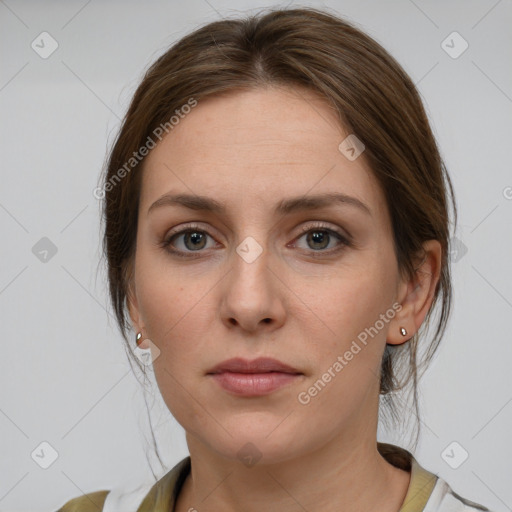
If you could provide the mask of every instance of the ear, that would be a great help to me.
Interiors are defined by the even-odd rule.
[[[424,320],[432,304],[436,288],[439,281],[442,257],[442,248],[439,240],[428,240],[423,245],[424,251],[415,270],[414,275],[407,279],[403,279],[399,286],[397,300],[402,306],[390,323],[386,344],[397,345],[405,343],[417,332]],[[405,329],[407,333],[404,337],[401,333],[401,328]]]
[[[127,287],[127,291],[126,300],[129,313],[132,323],[133,330],[137,333],[142,332],[143,337],[141,341],[138,346],[141,349],[146,349],[150,348],[147,340],[144,335],[144,327],[140,317],[140,314],[137,297],[133,278],[131,278]]]

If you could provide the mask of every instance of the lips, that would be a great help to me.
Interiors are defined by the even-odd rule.
[[[261,358],[250,361],[240,358],[234,358],[220,363],[210,370],[207,376],[217,383],[222,389],[232,395],[245,398],[254,397],[260,397],[270,394],[303,378],[303,373],[287,364],[271,358]]]
[[[300,371],[278,360],[270,358],[259,358],[251,361],[241,358],[233,358],[220,363],[208,371],[208,374],[216,374],[228,372],[242,374],[259,374],[275,372],[290,374],[301,374]]]

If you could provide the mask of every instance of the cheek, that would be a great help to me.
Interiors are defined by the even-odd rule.
[[[182,274],[168,267],[159,269],[157,265],[146,265],[145,270],[141,270],[138,275],[139,280],[136,285],[140,311],[144,324],[145,333],[158,348],[160,353],[153,363],[155,378],[163,399],[169,410],[180,424],[185,425],[190,432],[201,432],[204,413],[197,401],[191,399],[191,394],[196,397],[197,391],[191,383],[204,371],[202,355],[207,353],[212,341],[208,335],[211,330],[211,321],[208,323],[208,314],[205,308],[208,302],[208,297],[205,293],[205,279],[185,279]],[[141,257],[141,268],[144,261]]]
[[[335,279],[331,279],[322,292],[312,293],[311,288],[303,288],[297,293],[310,308],[302,313],[303,323],[300,330],[307,336],[306,345],[314,362],[314,370],[300,390],[299,409],[307,415],[310,428],[330,431],[333,435],[340,425],[349,423],[366,409],[361,404],[367,404],[378,397],[380,369],[388,326],[396,311],[392,308],[393,272],[386,272],[378,265],[367,265],[362,272],[341,274]]]
[[[376,261],[372,262],[367,260],[366,264],[357,269],[342,269],[329,279],[314,285],[305,283],[294,290],[306,306],[297,318],[304,318],[304,330],[309,331],[315,326],[315,336],[325,340],[332,340],[327,345],[323,343],[323,347],[341,349],[367,329],[375,325],[381,315],[392,309],[393,293],[396,285],[394,272],[390,271],[393,267],[384,268]],[[379,321],[377,327],[384,337],[387,330],[387,323],[383,326]]]
[[[181,382],[187,381],[193,375],[204,372],[204,355],[211,351],[213,331],[212,326],[212,318],[216,318],[211,294],[218,281],[218,276],[197,273],[179,267],[160,255],[156,258],[154,253],[141,247],[136,264],[136,285],[138,304],[146,336],[160,349],[160,355],[154,362],[155,374],[165,379],[165,373],[170,374],[169,378],[175,377]],[[173,389],[177,383],[170,382]]]
[[[148,278],[146,282],[138,288],[138,295],[139,305],[147,336],[163,351],[172,352],[172,360],[176,360],[176,356],[185,357],[192,350],[200,350],[202,345],[208,342],[206,337],[208,330],[203,324],[202,318],[206,319],[205,305],[207,301],[202,287],[197,281],[193,282],[181,283],[178,277],[167,273],[154,278]]]

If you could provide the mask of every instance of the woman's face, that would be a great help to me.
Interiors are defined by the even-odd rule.
[[[202,100],[147,157],[143,173],[132,296],[130,310],[134,325],[161,351],[154,362],[155,377],[168,408],[187,433],[187,440],[231,459],[248,454],[271,463],[310,453],[330,442],[353,442],[375,434],[381,360],[389,329],[399,329],[395,314],[406,284],[400,281],[393,245],[392,230],[385,200],[362,155],[354,160],[338,148],[348,134],[341,129],[331,108],[307,90],[273,89],[253,90]],[[278,373],[255,376],[210,373],[216,365],[232,358],[254,359],[271,357],[295,369],[296,375]],[[189,196],[188,200],[172,201],[175,195]],[[216,209],[206,207],[215,201]]]

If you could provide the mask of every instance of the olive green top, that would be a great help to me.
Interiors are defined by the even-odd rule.
[[[438,480],[437,476],[423,469],[409,452],[404,449],[394,445],[382,443],[378,443],[378,450],[384,458],[393,465],[411,473],[410,483],[403,504],[398,512],[420,512],[424,510],[427,503]],[[190,456],[182,460],[153,485],[135,512],[175,512],[176,500],[183,483],[189,474],[191,467],[191,461]],[[64,504],[57,512],[101,512],[109,491],[103,490],[86,494],[72,499]]]

